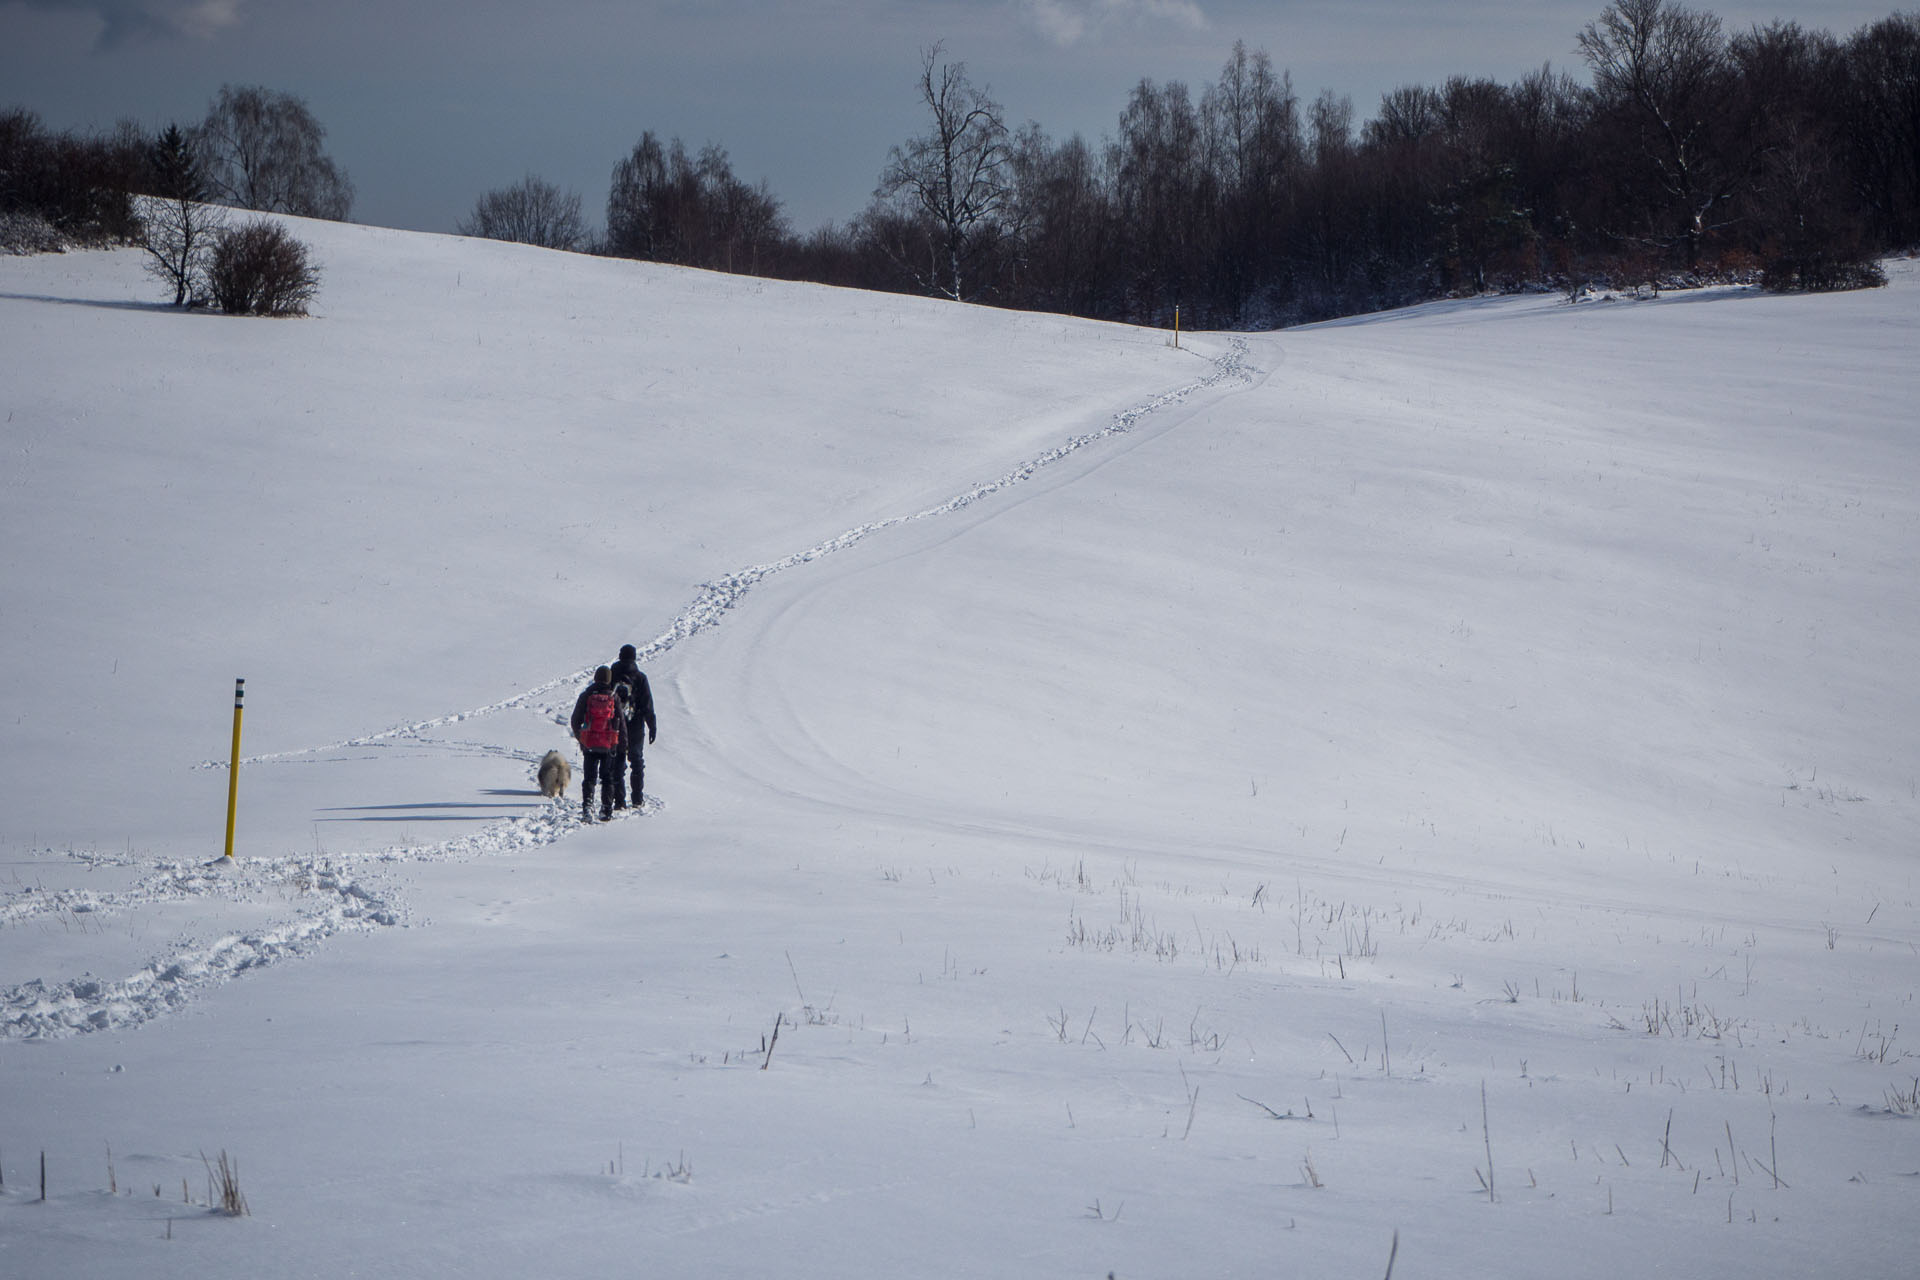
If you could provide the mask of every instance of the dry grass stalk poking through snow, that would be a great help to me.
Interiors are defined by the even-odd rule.
[[[224,1148],[219,1155],[217,1163],[209,1162],[203,1151],[202,1159],[207,1168],[210,1204],[229,1216],[251,1216],[246,1199],[239,1186],[237,1164],[231,1161]]]

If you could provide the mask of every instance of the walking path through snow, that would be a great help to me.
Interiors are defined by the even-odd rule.
[[[164,904],[211,898],[256,909],[276,898],[294,903],[294,916],[207,938],[179,938],[129,976],[115,980],[86,975],[51,984],[39,978],[0,991],[0,1039],[40,1039],[135,1026],[184,1006],[200,991],[261,966],[308,952],[335,932],[404,923],[408,915],[392,876],[381,872],[381,864],[454,860],[511,853],[556,842],[581,826],[574,806],[560,801],[444,841],[390,846],[373,854],[348,856],[243,857],[204,864],[168,860],[155,863],[130,854],[67,853],[93,870],[117,869],[132,876],[124,888],[108,890],[8,886],[0,900],[0,925],[97,921]],[[1200,379],[1116,413],[1102,429],[1079,435],[939,504],[853,528],[784,558],[738,570],[706,585],[664,632],[637,649],[643,665],[727,619],[755,584],[845,550],[898,526],[954,514],[1033,479],[1038,473],[1097,444],[1131,431],[1148,416],[1235,381],[1250,382],[1247,341],[1235,337]],[[592,674],[582,668],[495,703],[304,750],[242,757],[244,766],[270,765],[400,741],[432,749],[512,755],[533,764],[536,756],[485,743],[432,739],[430,732],[512,709],[530,709],[565,725],[573,691]],[[658,813],[664,802],[649,794],[640,813]],[[205,761],[201,768],[225,768],[224,761]]]

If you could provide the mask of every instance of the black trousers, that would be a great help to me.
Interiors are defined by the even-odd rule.
[[[582,799],[584,812],[591,813],[596,782],[601,792],[600,806],[602,818],[610,816],[611,808],[619,783],[619,762],[614,751],[583,748],[584,763]]]
[[[633,806],[639,808],[644,800],[643,782],[644,774],[643,738],[644,726],[636,723],[625,744],[625,759],[615,761],[615,801],[624,803],[627,793],[624,765],[631,768],[631,793]]]

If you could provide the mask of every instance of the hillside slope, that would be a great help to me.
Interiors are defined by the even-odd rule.
[[[679,1274],[1133,1276],[1384,1273],[1433,1276],[1904,1272],[1915,1253],[1915,1064],[1900,1036],[1915,999],[1920,519],[1920,282],[1908,263],[1874,294],[1777,299],[1735,290],[1571,307],[1556,298],[1484,299],[1269,335],[1191,337],[692,273],[427,236],[301,223],[328,272],[314,319],[264,323],[165,312],[129,254],[0,261],[0,348],[8,352],[3,765],[16,781],[0,823],[0,1258],[46,1276]],[[641,644],[661,709],[645,813],[588,828],[529,788],[586,667]],[[249,686],[239,860],[218,866],[230,679]],[[251,1218],[209,1213],[201,1151],[237,1157]]]

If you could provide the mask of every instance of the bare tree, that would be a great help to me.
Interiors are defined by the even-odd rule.
[[[1883,243],[1908,246],[1920,239],[1920,10],[1896,13],[1857,32],[1848,42],[1840,122],[1864,203]]]
[[[932,120],[928,132],[892,149],[875,197],[900,202],[929,221],[938,237],[936,269],[927,287],[956,300],[965,299],[972,284],[970,269],[998,237],[1013,206],[1010,140],[1000,106],[968,80],[964,63],[942,62],[943,47],[937,44],[923,52],[919,91]]]
[[[195,301],[205,277],[215,243],[226,223],[222,209],[204,202],[206,189],[203,162],[193,135],[172,124],[150,145],[147,168],[151,193],[141,204],[141,246],[148,254],[147,271],[174,289],[173,306],[185,306]]]
[[[1364,251],[1361,243],[1365,227],[1356,224],[1354,213],[1359,203],[1360,167],[1353,140],[1353,108],[1351,99],[1326,88],[1309,107],[1307,115],[1307,150],[1312,166],[1302,185],[1296,249],[1307,286],[1307,314],[1338,313],[1328,309],[1347,305],[1326,300],[1351,297],[1350,280]]]
[[[1118,137],[1110,144],[1108,164],[1113,175],[1116,207],[1127,236],[1126,284],[1136,315],[1152,323],[1171,324],[1173,308],[1184,305],[1190,323],[1196,322],[1214,230],[1215,184],[1200,115],[1185,84],[1174,80],[1160,86],[1144,78],[1134,89],[1120,120]]]
[[[1217,83],[1202,92],[1201,108],[1204,125],[1215,140],[1209,146],[1224,190],[1264,195],[1283,178],[1285,168],[1296,160],[1299,147],[1298,103],[1288,72],[1276,73],[1266,51],[1249,51],[1243,41],[1237,41]]]
[[[577,193],[564,191],[530,173],[515,185],[488,192],[478,200],[470,216],[457,227],[460,234],[569,251],[578,250],[588,237],[581,213],[581,198]]]
[[[765,181],[753,187],[733,174],[727,152],[711,143],[702,149],[697,166],[698,182],[703,195],[710,265],[719,270],[755,273],[762,269],[762,255],[788,240],[789,232],[780,204]]]
[[[1708,12],[1690,10],[1668,0],[1616,0],[1578,35],[1578,46],[1593,72],[1595,94],[1622,117],[1651,170],[1668,211],[1679,219],[1678,238],[1684,243],[1688,268],[1696,266],[1713,211],[1733,195],[1745,167],[1727,136],[1735,113],[1725,42],[1719,18]]]
[[[1255,295],[1270,287],[1290,216],[1288,196],[1301,153],[1298,101],[1287,73],[1276,74],[1265,51],[1249,52],[1244,43],[1237,41],[1216,85],[1208,87],[1201,96],[1201,117],[1209,142],[1204,150],[1214,158],[1217,194],[1218,246],[1209,280],[1210,291],[1219,299],[1223,316],[1237,322],[1259,318],[1271,322],[1271,307]]]
[[[616,164],[611,178],[606,219],[607,250],[614,255],[651,261],[660,260],[668,245],[667,206],[670,187],[666,149],[652,131],[646,131],[630,153]],[[674,149],[680,150],[677,138]]]
[[[169,199],[150,197],[138,202],[143,229],[140,245],[148,253],[147,271],[173,290],[173,306],[197,304],[216,240],[226,224],[222,208],[179,197]]]
[[[1097,315],[1117,290],[1110,268],[1115,261],[1119,232],[1098,156],[1078,134],[1056,147],[1036,124],[1029,124],[1017,137],[1013,165],[1020,228],[1014,292],[1016,305],[1034,305],[1078,315]]]
[[[618,256],[726,271],[758,272],[785,247],[790,237],[780,204],[765,182],[753,187],[734,175],[726,150],[710,143],[694,158],[677,137],[665,146],[649,131],[615,167],[611,180],[607,210],[607,251]]]
[[[1441,277],[1450,286],[1480,292],[1489,288],[1491,266],[1526,246],[1531,234],[1531,213],[1521,202],[1521,186],[1511,134],[1516,111],[1513,90],[1490,80],[1454,76],[1439,94],[1441,128],[1438,155],[1442,179],[1433,202]]]
[[[323,150],[325,132],[301,98],[256,86],[224,85],[199,130],[211,190],[221,200],[243,208],[344,221],[351,209],[353,186]]]

